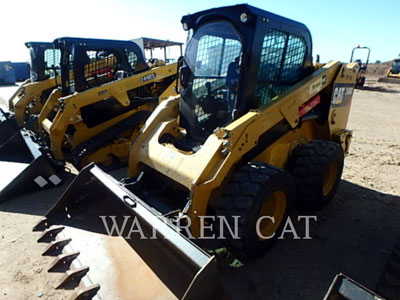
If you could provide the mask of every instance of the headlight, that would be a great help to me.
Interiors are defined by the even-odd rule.
[[[242,13],[240,16],[240,20],[242,23],[246,23],[248,21],[248,17],[247,13]]]
[[[186,32],[189,28],[189,27],[187,23],[183,23],[182,26],[183,24],[183,28]]]

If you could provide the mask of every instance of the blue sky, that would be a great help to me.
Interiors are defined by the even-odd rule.
[[[20,1],[3,1],[0,5],[2,13],[1,19],[2,27],[0,34],[1,45],[0,50],[0,60],[26,61],[29,54],[22,43],[33,40],[52,41],[55,37],[66,36],[118,39],[130,39],[143,36],[181,41],[186,41],[186,34],[182,29],[180,20],[183,15],[214,7],[237,4],[243,2],[200,0],[202,1],[154,0],[150,1],[124,0],[71,0],[67,1],[51,0],[24,0]],[[313,53],[321,55],[321,61],[337,60],[348,61],[353,47],[359,45],[371,47],[371,61],[379,60],[386,61],[397,57],[400,53],[399,19],[400,13],[400,0],[367,1],[359,0],[342,0],[328,1],[306,0],[302,1],[288,0],[254,0],[247,3],[260,8],[302,22],[310,29],[313,39]]]

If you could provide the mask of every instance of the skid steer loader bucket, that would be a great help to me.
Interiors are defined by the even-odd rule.
[[[9,139],[19,130],[19,127],[15,119],[12,114],[4,112],[0,107],[0,146],[4,144]]]
[[[400,84],[400,78],[395,78],[385,77],[381,77],[383,78],[379,78],[378,81],[379,82],[387,83],[392,84]]]
[[[28,131],[21,129],[15,133],[4,143],[0,147],[0,169],[2,170],[0,174],[0,203],[10,198],[18,195],[35,191],[48,186],[54,186],[61,183],[61,179],[56,175],[57,171],[55,167],[50,161],[48,157],[42,154],[37,145],[32,139],[31,135]]]
[[[179,299],[227,299],[220,284],[215,257],[209,255],[177,231],[175,226],[167,222],[165,218],[153,210],[140,199],[99,168],[92,164],[82,170],[52,209],[48,212],[45,218],[34,227],[34,231],[44,231],[38,241],[48,243],[43,255],[56,256],[54,263],[50,266],[49,272],[65,272],[57,288],[75,289],[72,299],[118,299],[131,300],[150,299],[154,300]],[[112,218],[121,231],[113,233],[109,232]],[[104,220],[108,220],[109,225],[105,226]],[[136,224],[133,231],[131,224]]]
[[[355,281],[351,279],[345,275],[340,273],[341,274],[336,275],[327,293],[324,298],[324,300],[384,300],[384,299]]]

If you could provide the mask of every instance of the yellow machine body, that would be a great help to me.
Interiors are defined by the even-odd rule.
[[[57,87],[60,83],[60,76],[47,79],[43,81],[35,82],[25,82],[20,86],[15,94],[10,98],[9,103],[9,107],[11,111],[14,111],[15,117],[17,124],[21,127],[25,126],[25,123],[28,116],[32,114],[36,114],[40,112],[47,98],[43,99],[43,96],[46,91],[50,91]]]
[[[86,141],[100,134],[105,130],[109,128],[128,117],[141,110],[153,111],[158,103],[153,102],[146,103],[99,124],[89,128],[82,119],[82,108],[101,102],[107,98],[114,98],[117,106],[126,107],[130,105],[131,101],[128,96],[128,91],[134,91],[135,89],[146,88],[148,97],[159,97],[159,101],[163,101],[170,96],[176,95],[175,88],[176,84],[173,79],[177,71],[176,63],[153,68],[141,73],[116,81],[111,82],[88,90],[65,97],[60,97],[61,93],[60,90],[54,90],[47,100],[38,117],[39,131],[43,132],[49,136],[52,153],[57,160],[67,160],[65,153]],[[123,160],[128,158],[129,149],[130,143],[137,132],[134,130],[128,136],[115,143],[106,145],[101,149],[91,154],[86,160],[86,164],[89,162],[104,163],[106,164],[111,162],[111,154]],[[74,128],[74,134],[68,134],[67,130],[72,127]]]
[[[244,156],[256,146],[261,135],[267,132],[280,122],[287,122],[292,129],[257,156],[256,160],[279,167],[284,167],[291,151],[298,144],[317,139],[336,141],[341,145],[344,153],[348,153],[352,131],[346,130],[346,126],[350,108],[352,91],[357,77],[358,67],[356,63],[344,64],[337,62],[330,62],[282,94],[275,100],[271,104],[249,112],[225,127],[216,129],[214,133],[210,135],[199,151],[195,153],[190,153],[174,148],[173,145],[160,143],[161,137],[167,133],[177,137],[182,136],[181,129],[178,124],[178,111],[179,97],[165,101],[160,104],[142,128],[140,134],[132,145],[129,163],[129,175],[133,177],[138,176],[142,169],[142,165],[148,166],[187,188],[190,192],[191,201],[190,214],[193,235],[199,235],[199,216],[206,215],[209,200],[215,190],[223,188],[225,178],[234,170],[235,164],[242,160]],[[322,126],[313,120],[305,122],[299,126],[299,107],[319,93],[324,93],[320,101],[331,101],[332,105],[329,114],[329,118]],[[349,84],[349,87],[341,88],[341,84]],[[346,98],[346,93],[351,96]]]

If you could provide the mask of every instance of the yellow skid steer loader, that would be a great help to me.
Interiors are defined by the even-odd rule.
[[[90,162],[100,163],[107,165],[120,161],[127,161],[129,154],[129,147],[139,128],[158,104],[159,99],[165,99],[170,95],[175,95],[177,64],[166,64],[161,61],[153,62],[150,67],[145,61],[142,50],[137,44],[130,41],[122,41],[74,38],[59,38],[54,41],[55,48],[60,50],[61,57],[60,76],[60,87],[53,90],[37,113],[29,112],[29,122],[26,129],[21,129],[0,146],[0,166],[12,170],[3,180],[0,189],[0,199],[4,200],[16,194],[25,193],[61,183],[56,173],[64,166],[65,162],[70,162],[78,169]]]
[[[379,82],[391,83],[400,84],[400,59],[395,59],[393,64],[391,68],[387,71],[386,76],[386,77],[379,78]]]
[[[4,143],[18,131],[20,127],[25,127],[28,120],[29,114],[38,113],[52,91],[60,82],[59,70],[60,68],[60,51],[54,48],[53,43],[45,42],[28,42],[24,43],[30,52],[30,69],[31,77],[21,84],[20,86],[8,101],[9,113],[0,109],[0,146]]]
[[[358,71],[358,63],[345,64],[335,61],[322,65],[312,65],[312,36],[305,25],[247,5],[237,5],[202,11],[182,18],[183,29],[191,31],[184,57],[179,60],[179,96],[162,101],[148,119],[131,145],[128,178],[118,182],[95,165],[86,166],[56,204],[33,229],[42,232],[39,242],[49,243],[43,255],[58,256],[49,272],[62,265],[66,273],[59,287],[65,287],[72,281],[77,288],[73,299],[197,299],[223,299],[229,296],[222,287],[214,264],[215,258],[199,248],[205,238],[219,239],[223,246],[253,257],[264,255],[282,229],[293,204],[319,210],[333,198],[341,177],[344,157],[348,152],[352,133],[346,126]]]

